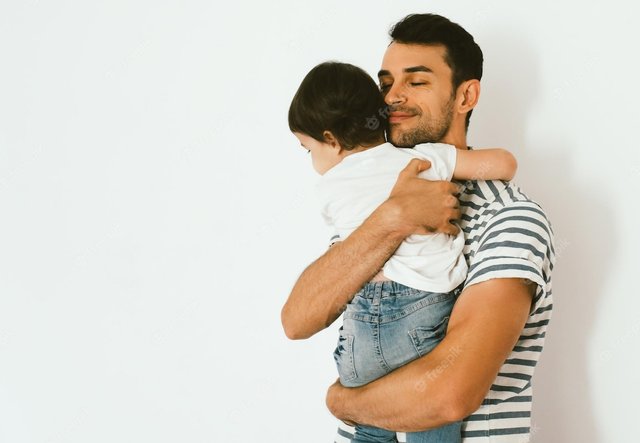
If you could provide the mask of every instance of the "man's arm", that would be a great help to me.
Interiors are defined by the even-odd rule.
[[[496,377],[500,368],[518,340],[528,317],[535,285],[521,278],[501,278],[486,281],[466,288],[456,303],[450,318],[447,334],[441,343],[429,354],[406,365],[377,380],[359,388],[344,388],[338,381],[328,389],[327,406],[335,416],[347,422],[352,422],[405,432],[420,431],[461,420],[477,410]]]
[[[294,339],[304,339],[329,326],[341,313],[346,305],[360,288],[376,274],[405,238],[412,233],[442,232],[457,234],[458,228],[450,222],[460,217],[457,199],[453,196],[457,191],[457,186],[447,181],[433,182],[416,177],[419,173],[430,166],[428,161],[413,159],[401,173],[388,199],[371,214],[369,218],[345,240],[334,245],[322,256],[307,267],[298,279],[281,312],[281,319],[287,337]]]

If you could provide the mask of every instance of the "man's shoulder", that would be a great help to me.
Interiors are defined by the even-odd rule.
[[[460,225],[465,235],[465,247],[464,252],[469,265],[469,274],[467,282],[477,282],[492,278],[513,277],[527,278],[543,286],[549,279],[555,259],[554,243],[552,227],[547,215],[541,206],[521,191],[519,187],[512,183],[499,181],[476,181],[463,190],[460,198],[463,211]]]
[[[461,227],[466,232],[488,227],[489,220],[499,213],[503,214],[520,210],[529,211],[549,224],[548,218],[541,205],[524,193],[519,186],[512,182],[496,180],[470,180],[463,182],[457,181],[461,188],[459,199],[462,212]]]
[[[455,181],[460,187],[460,200],[462,204],[474,208],[474,204],[489,204],[494,203],[500,205],[507,205],[511,203],[525,201],[534,202],[522,190],[518,185],[513,182],[498,180],[469,180],[465,181]]]

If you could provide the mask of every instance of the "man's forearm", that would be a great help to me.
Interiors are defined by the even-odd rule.
[[[338,381],[329,389],[335,391],[327,405],[333,414],[345,421],[363,424],[401,432],[416,432],[438,427],[460,420],[463,414],[453,399],[452,392],[448,390],[454,382],[450,370],[461,350],[456,345],[451,346],[444,341],[428,355],[400,368],[377,380],[359,388],[344,388]]]
[[[282,322],[286,335],[292,339],[304,339],[327,327],[340,316],[346,305],[360,288],[376,274],[408,234],[402,232],[394,221],[393,208],[383,204],[357,229],[345,240],[333,246],[322,256],[306,268],[297,281],[281,313]]]
[[[447,335],[430,353],[360,388],[346,388],[337,383],[330,388],[327,399],[327,405],[333,414],[342,420],[399,431],[414,432],[432,428],[463,419],[478,408],[494,380],[501,366],[515,345],[527,319],[535,286],[516,278],[510,279],[495,279],[467,287],[459,298],[450,317]]]

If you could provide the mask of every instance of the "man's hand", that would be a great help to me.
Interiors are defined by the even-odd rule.
[[[458,187],[453,183],[446,181],[432,181],[419,178],[417,174],[431,167],[430,161],[415,158],[411,160],[400,174],[386,204],[394,208],[398,225],[408,234],[424,234],[439,232],[455,235],[459,232],[459,228],[452,223],[460,218],[461,214],[458,201],[455,195],[458,191]]]
[[[341,392],[347,389],[340,382],[339,377],[328,389],[326,399],[326,404],[329,410],[339,419],[344,423],[350,426],[354,426],[357,424],[346,417],[339,416],[339,411],[343,410],[343,408],[336,407],[335,404],[341,402]]]
[[[348,389],[343,386],[340,382],[339,378],[329,387],[327,395],[327,402],[331,398],[339,398],[340,394],[339,393],[340,390]],[[344,423],[349,426],[355,427],[357,423],[352,421],[345,417],[336,417]],[[328,402],[326,406],[329,406]],[[329,407],[330,411],[332,409]]]

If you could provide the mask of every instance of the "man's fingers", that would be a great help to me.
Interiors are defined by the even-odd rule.
[[[431,163],[427,160],[417,158],[413,158],[401,172],[401,175],[416,176],[421,172],[431,167]]]
[[[449,195],[445,197],[444,201],[444,205],[448,208],[455,208],[459,207],[459,203],[458,199],[454,196],[453,195]]]
[[[442,181],[442,189],[443,193],[448,193],[454,196],[459,193],[459,186],[454,183],[446,181]]]
[[[421,226],[417,228],[416,229],[412,234],[426,235],[430,235],[435,233],[438,230],[436,228],[428,226]]]
[[[451,223],[447,223],[442,229],[442,231],[446,234],[453,235],[457,235],[460,230],[458,226]]]

